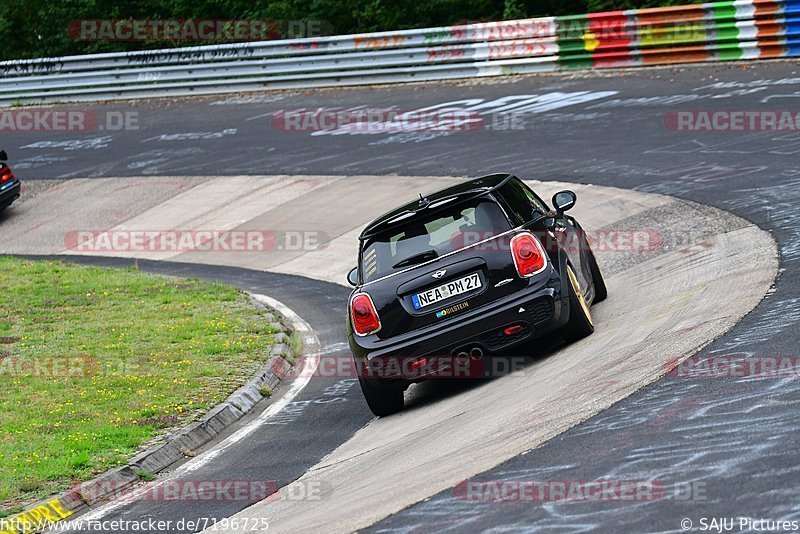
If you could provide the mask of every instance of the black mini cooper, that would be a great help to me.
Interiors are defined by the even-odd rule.
[[[349,273],[348,280],[355,288],[350,298],[347,324],[349,340],[363,393],[372,412],[380,417],[402,410],[405,390],[411,383],[437,376],[447,376],[453,369],[559,329],[568,342],[590,335],[594,329],[589,305],[603,300],[608,292],[585,234],[576,220],[564,213],[575,205],[576,195],[568,190],[553,196],[554,211],[517,177],[509,174],[494,174],[452,186],[399,207],[371,222],[360,235],[359,265]]]

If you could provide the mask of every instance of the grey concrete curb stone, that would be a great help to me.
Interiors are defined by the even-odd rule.
[[[98,503],[110,501],[124,494],[128,489],[152,475],[158,473],[178,461],[196,455],[196,450],[209,442],[248,413],[260,401],[265,398],[261,393],[265,388],[272,392],[293,366],[288,360],[293,356],[289,341],[294,328],[289,325],[290,321],[274,309],[264,313],[272,331],[276,344],[272,347],[269,358],[259,371],[222,403],[214,407],[199,420],[187,425],[168,437],[162,442],[139,453],[131,459],[128,465],[112,469],[90,481],[85,482],[43,502],[27,508],[29,510],[44,506],[58,499],[62,508],[71,515],[84,510]],[[264,304],[251,297],[252,304],[261,309],[269,309]],[[50,525],[44,525],[36,530],[42,530]]]

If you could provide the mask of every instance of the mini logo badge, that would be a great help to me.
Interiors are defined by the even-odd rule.
[[[433,276],[431,277],[437,278],[437,279],[442,277],[446,274],[446,270],[444,269],[437,271],[431,275]]]

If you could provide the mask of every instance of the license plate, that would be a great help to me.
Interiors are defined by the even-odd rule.
[[[412,295],[412,301],[415,309],[420,309],[425,307],[455,296],[472,291],[481,287],[481,280],[477,272],[428,290],[422,293]]]

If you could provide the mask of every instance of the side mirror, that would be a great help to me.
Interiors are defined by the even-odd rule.
[[[559,215],[575,206],[577,198],[575,193],[569,190],[565,190],[557,193],[553,196],[552,201],[554,207]]]
[[[6,152],[4,150],[0,150],[0,161],[7,161],[8,157]]]
[[[358,284],[358,267],[355,267],[351,270],[350,270],[347,276],[348,283],[353,286],[357,286]]]

